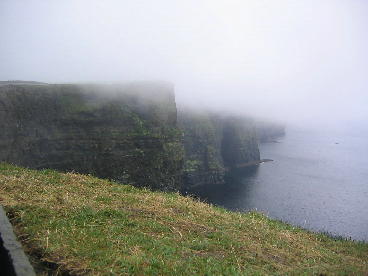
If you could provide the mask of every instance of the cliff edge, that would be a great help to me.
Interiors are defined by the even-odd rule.
[[[223,184],[225,172],[229,170],[241,167],[241,165],[260,160],[260,155],[255,125],[252,120],[247,118],[228,115],[223,115],[211,112],[186,109],[179,109],[178,116],[178,125],[183,130],[185,154],[184,163],[184,186],[187,188],[203,184]]]
[[[50,84],[33,82],[13,81],[15,82],[0,82],[0,161],[36,169],[48,168],[63,171],[72,171],[112,179],[123,183],[147,187],[157,190],[175,191],[195,185],[223,183],[225,171],[259,159],[257,136],[253,122],[246,118],[227,116],[212,112],[181,109],[177,112],[173,85],[163,82],[135,82],[117,85],[87,84]]]
[[[0,86],[0,161],[2,161],[36,169],[47,168],[95,175],[99,177],[115,179],[121,182],[163,190],[176,190],[180,188],[183,157],[183,147],[181,141],[181,133],[176,126],[176,107],[173,86],[167,83],[139,82],[120,85],[33,84],[8,84]]]

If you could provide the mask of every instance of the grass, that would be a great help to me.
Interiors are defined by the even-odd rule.
[[[51,170],[35,171],[0,163],[0,202],[12,218],[18,237],[25,246],[29,254],[35,256],[44,262],[55,264],[55,271],[73,274],[108,275],[304,275],[366,275],[368,271],[368,244],[332,238],[322,234],[316,234],[270,219],[259,213],[239,213],[226,211],[178,194],[154,192],[74,173],[59,173]]]

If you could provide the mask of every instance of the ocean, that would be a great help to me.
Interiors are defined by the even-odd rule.
[[[342,129],[321,128],[317,130],[292,127],[286,129],[286,135],[272,142],[260,144],[261,158],[272,159],[273,161],[265,163],[232,173],[227,176],[225,185],[210,185],[197,188],[193,193],[210,203],[236,211],[243,211],[256,210],[264,213],[271,218],[278,219],[316,232],[327,232],[331,235],[357,240],[368,241],[368,129],[356,126]]]

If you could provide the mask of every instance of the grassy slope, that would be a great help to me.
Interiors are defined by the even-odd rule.
[[[126,185],[122,185],[88,176],[69,173],[63,174],[48,170],[36,171],[0,164],[0,202],[13,217],[19,236],[27,246],[35,252],[42,253],[43,259],[60,265],[62,270],[78,273],[86,272],[94,275],[129,274],[145,275],[149,274],[208,275],[224,275],[303,274],[321,273],[336,274],[363,274],[368,272],[368,244],[332,239],[324,235],[311,233],[267,218],[259,213],[242,214],[227,211],[172,193],[168,194],[139,189]]]

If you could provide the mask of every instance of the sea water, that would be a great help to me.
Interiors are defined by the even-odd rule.
[[[222,206],[231,210],[242,211],[257,210],[264,213],[270,217],[277,219],[318,232],[327,232],[332,235],[359,240],[368,241],[368,129],[357,126],[343,129],[330,129],[326,128],[314,129],[308,129],[293,127],[287,128],[285,136],[273,142],[260,144],[261,158],[267,158],[275,160],[229,174],[225,185],[211,185],[199,187],[194,193],[211,203]]]

